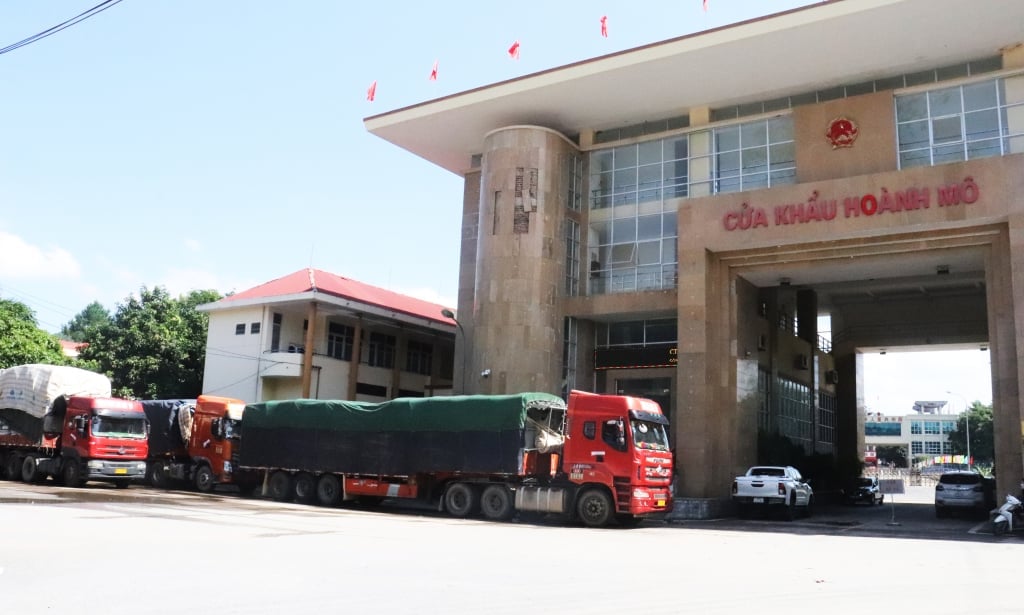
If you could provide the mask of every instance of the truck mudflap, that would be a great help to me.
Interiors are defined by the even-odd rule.
[[[146,471],[146,461],[121,461],[99,460],[89,460],[86,465],[88,479],[144,478]]]

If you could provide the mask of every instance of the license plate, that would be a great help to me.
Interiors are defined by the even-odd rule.
[[[656,506],[659,507],[665,507],[666,505],[666,500],[657,500],[657,502]]]
[[[115,474],[127,474],[127,469],[125,468],[116,468],[115,470]]]
[[[757,497],[753,498],[753,503],[764,503],[764,498],[762,497]]]

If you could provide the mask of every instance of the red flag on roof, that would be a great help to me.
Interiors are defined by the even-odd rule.
[[[377,82],[375,79],[370,86],[367,91],[367,95],[366,97],[368,101],[374,101],[375,97],[375,93]]]
[[[436,81],[438,74],[438,62],[436,59],[431,70],[429,77],[429,81]]]
[[[601,32],[602,37],[608,37],[607,16],[603,16],[600,18]]]
[[[517,39],[511,46],[508,50],[508,53],[512,59],[519,59],[520,42]]]
[[[706,12],[708,9],[708,0],[703,0],[703,10]]]

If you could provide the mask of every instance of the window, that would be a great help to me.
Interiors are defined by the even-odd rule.
[[[271,352],[278,352],[280,348],[280,343],[282,328],[283,316],[279,313],[273,313],[272,318]]]
[[[240,323],[235,325],[235,334],[238,335],[243,335],[245,334],[246,326],[244,323]]]
[[[923,454],[924,448],[924,443],[921,441],[911,441],[911,455]]]
[[[678,338],[677,333],[677,321],[673,319],[658,319],[656,320],[627,321],[603,324],[599,324],[596,330],[596,346],[600,348],[623,346],[643,346],[657,344],[676,343]]]
[[[570,210],[575,211],[581,211],[582,205],[583,185],[582,158],[575,154],[569,154],[565,159],[565,174],[567,185],[567,205]]]
[[[937,455],[942,453],[942,443],[938,441],[929,441],[924,443],[925,445],[925,454]]]
[[[672,288],[677,286],[678,198],[795,183],[795,152],[792,116],[783,116],[673,136],[655,140],[592,151],[589,158],[590,221],[586,246],[592,262],[589,293],[598,294]]]
[[[1012,77],[989,80],[898,96],[896,100],[897,136],[900,168],[935,165],[1013,153],[1024,151],[1024,123],[1013,120],[1024,113],[1024,96],[1008,97],[1008,93],[1016,91],[1024,84],[1024,74]]]
[[[942,454],[951,454],[953,451],[952,443],[948,441],[944,441],[942,444]]]
[[[336,359],[348,361],[352,361],[352,354],[354,338],[354,330],[352,327],[333,322],[328,324],[327,347],[327,355]]]
[[[396,339],[394,336],[375,332],[371,332],[369,336],[369,343],[367,349],[366,364],[374,367],[391,368],[394,366],[394,362],[396,345]]]
[[[576,388],[576,372],[578,341],[578,322],[576,318],[568,317],[564,319],[563,341],[562,392],[563,398],[567,400],[570,391]]]
[[[605,421],[602,425],[602,440],[615,450],[625,451],[626,449],[624,428],[620,420],[613,419]]]
[[[591,440],[595,439],[596,435],[596,422],[592,421],[585,421],[583,429],[584,437]]]
[[[931,435],[938,435],[940,432],[941,423],[937,421],[926,421],[924,424],[924,433]]]
[[[581,241],[580,226],[577,221],[570,219],[565,219],[566,229],[566,276],[565,291],[567,296],[579,296],[580,269],[580,245]]]
[[[409,340],[407,344],[406,361],[406,371],[426,375],[430,375],[432,366],[432,345],[414,340]]]
[[[911,421],[910,433],[913,434],[918,435],[923,433],[923,425],[922,421]]]
[[[259,322],[254,322],[250,324],[250,334],[257,334],[260,332],[261,328],[261,323]]]
[[[943,421],[941,429],[942,434],[947,434],[955,431],[956,427],[956,423],[952,421]]]

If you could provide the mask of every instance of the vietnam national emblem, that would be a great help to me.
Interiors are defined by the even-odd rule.
[[[844,147],[851,147],[859,134],[859,131],[854,121],[845,117],[841,116],[832,120],[829,125],[825,135],[831,144],[833,149]]]

